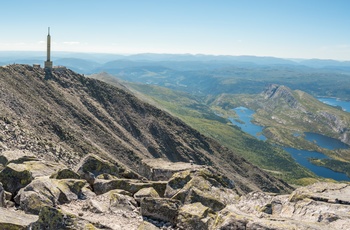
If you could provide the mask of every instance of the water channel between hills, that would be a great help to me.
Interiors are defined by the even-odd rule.
[[[319,152],[312,151],[302,150],[291,148],[284,147],[283,149],[287,151],[297,162],[316,174],[316,175],[327,178],[331,178],[335,180],[342,181],[350,181],[350,179],[346,174],[333,171],[327,168],[315,165],[311,163],[308,159],[312,158],[323,159],[329,157]],[[265,141],[266,137],[262,135],[262,131],[264,127],[252,123],[252,117],[255,112],[251,110],[244,107],[238,107],[233,109],[239,117],[239,120],[231,118],[230,117],[230,121],[235,125],[239,126],[243,131],[248,133],[254,136],[260,140]],[[342,148],[349,148],[349,146],[336,139],[328,137],[323,135],[312,133],[305,133],[305,139],[309,141],[314,142],[321,147],[326,148],[332,150]],[[343,101],[339,101],[335,99],[329,98],[322,98],[322,102],[333,105],[339,105],[335,103],[338,102],[344,103]],[[350,106],[350,102],[346,102],[349,107],[342,107],[345,111],[350,111]]]

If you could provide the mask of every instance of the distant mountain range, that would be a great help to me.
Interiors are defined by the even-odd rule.
[[[243,56],[226,56],[179,54],[144,54],[126,55],[82,53],[52,52],[52,58],[55,66],[64,66],[82,74],[94,74],[106,72],[121,80],[138,83],[157,85],[175,90],[182,91],[198,96],[219,95],[223,93],[234,94],[256,94],[262,91],[269,84],[285,85],[290,88],[304,91],[314,96],[336,97],[345,100],[350,100],[350,61],[321,60],[317,59],[287,59],[271,57]],[[42,52],[0,52],[0,65],[17,63],[30,64],[42,64],[46,58]]]
[[[318,59],[291,59],[271,57],[249,56],[208,55],[176,54],[153,54],[149,53],[129,55],[111,54],[87,53],[53,52],[52,57],[55,65],[64,65],[82,73],[95,73],[101,70],[106,70],[110,68],[122,68],[148,66],[161,66],[171,68],[175,70],[189,70],[214,69],[232,66],[277,66],[294,66],[327,69],[337,69],[350,71],[350,61],[342,61]],[[45,62],[45,52],[15,51],[2,51],[0,54],[0,65],[17,63],[22,64],[32,64]]]

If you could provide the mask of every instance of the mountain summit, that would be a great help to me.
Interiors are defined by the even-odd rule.
[[[122,87],[115,87],[94,79],[87,78],[65,68],[53,68],[49,79],[42,68],[23,65],[11,65],[0,68],[0,227],[7,229],[206,229],[349,229],[349,203],[350,185],[323,183],[297,189],[290,195],[277,194],[291,191],[291,187],[249,163],[215,141],[203,135],[167,113],[139,100]]]
[[[338,139],[347,144],[350,144],[349,131],[350,117],[347,112],[335,107],[333,107],[321,102],[305,92],[298,90],[292,90],[286,86],[280,85],[272,84],[248,103],[254,110],[258,111],[258,115],[265,118],[259,118],[257,119],[266,120],[271,119],[277,121],[277,124],[282,124],[287,127],[288,125],[292,129],[307,132],[312,132],[330,136],[334,138]],[[271,124],[261,123],[265,126],[272,126]]]
[[[222,172],[235,182],[237,189],[242,193],[258,190],[282,193],[290,191],[290,187],[281,181],[267,174],[211,139],[204,136],[178,119],[171,116],[167,113],[141,101],[122,88],[117,88],[97,80],[84,77],[68,69],[62,68],[53,69],[51,79],[45,80],[43,69],[24,65],[10,65],[0,68],[0,80],[1,94],[0,103],[1,109],[0,116],[2,125],[0,147],[2,151],[10,149],[19,149],[30,150],[40,158],[61,162],[71,167],[77,165],[81,158],[91,153],[114,160],[147,178],[149,175],[141,172],[145,159],[161,158],[171,162],[191,162],[201,165],[210,165]]]

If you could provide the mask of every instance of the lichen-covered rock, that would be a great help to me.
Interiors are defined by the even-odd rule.
[[[27,170],[31,172],[34,178],[38,177],[49,176],[50,176],[57,171],[66,167],[63,164],[54,162],[44,161],[27,161],[22,163],[27,169]]]
[[[151,218],[169,222],[174,223],[172,224],[176,223],[176,219],[178,214],[178,210],[181,205],[181,202],[177,200],[165,198],[154,198],[148,197],[142,199],[140,204],[141,210],[141,215],[144,216]]]
[[[320,182],[309,186],[297,188],[290,196],[290,201],[293,202],[307,198],[312,199],[318,201],[332,202],[337,203],[350,204],[350,184],[340,183],[332,183]]]
[[[109,199],[110,197],[109,207],[110,211],[115,212],[119,210],[126,210],[133,211],[136,209],[137,205],[137,204],[136,200],[132,197],[128,195],[120,193],[120,192],[114,190],[113,192],[113,190],[109,192]]]
[[[27,161],[33,161],[38,160],[33,153],[29,152],[30,151],[14,150],[9,150],[0,153],[0,164],[4,165],[5,166],[9,163],[15,163],[19,164],[24,162]]]
[[[0,229],[7,230],[25,230],[30,229],[30,225],[38,220],[38,216],[36,215],[25,214],[24,212],[18,211],[20,210],[15,211],[11,209],[7,209],[0,207]]]
[[[88,199],[86,203],[83,207],[83,210],[87,210],[94,213],[105,213],[109,212],[110,213],[117,212],[122,210],[126,210],[131,211],[135,210],[137,206],[137,203],[134,198],[131,197],[121,190],[113,190],[109,192],[98,196],[96,196]]]
[[[95,228],[100,229],[137,229],[142,219],[137,208],[137,203],[133,197],[127,195],[126,196],[127,192],[120,190],[114,190],[104,194],[92,197],[85,200],[74,200],[69,203],[64,204],[59,206],[64,212],[68,212],[77,215],[81,219],[90,222]],[[87,228],[83,228],[84,230]]]
[[[179,172],[174,174],[170,179],[167,184],[165,192],[164,196],[169,198],[172,197],[186,185],[193,177],[193,172],[189,171],[191,170],[187,170],[185,171]]]
[[[3,184],[6,191],[8,191],[13,194],[14,194],[20,189],[24,187],[30,183],[34,178],[29,170],[24,165],[20,164],[9,163],[0,173],[0,180]]]
[[[239,200],[236,204],[226,206],[226,208],[219,212],[215,222],[215,229],[257,229],[316,229],[320,230],[325,229],[350,229],[350,203],[347,203],[349,199],[350,188],[350,184],[332,183],[316,183],[316,184],[296,189],[290,196],[286,195],[274,195],[261,192],[253,192],[243,196]]]
[[[166,186],[167,182],[161,181],[153,181],[143,182],[138,180],[126,179],[116,179],[110,180],[96,179],[94,185],[93,183],[94,192],[98,195],[105,193],[111,190],[117,189],[121,189],[129,192],[133,195],[141,189],[144,188],[153,187],[161,197],[164,193]]]
[[[86,181],[82,180],[69,179],[61,180],[52,179],[46,178],[37,178],[32,182],[24,188],[20,190],[15,198],[15,202],[24,210],[29,213],[35,214],[39,214],[41,208],[45,206],[49,206],[53,207],[57,205],[70,202],[70,201],[82,198],[85,196],[84,191],[88,191]]]
[[[251,230],[255,229],[264,230],[287,230],[304,229],[308,229],[319,230],[328,229],[316,222],[305,222],[293,220],[287,220],[282,218],[271,216],[272,217],[264,216],[257,216],[248,214],[237,209],[234,205],[230,205],[218,213],[213,226],[212,225],[212,229],[224,230],[231,229],[244,229]]]
[[[96,196],[91,191],[89,186],[86,181],[79,179],[63,179],[59,180],[53,180],[54,184],[56,184],[59,189],[61,192],[60,196],[58,200],[61,203],[67,203],[71,201],[72,200],[81,199],[85,199],[90,196]]]
[[[215,213],[209,208],[205,206],[204,207],[201,203],[197,202],[198,203],[189,204],[182,206],[179,210],[178,216],[177,219],[177,225],[180,229],[193,230],[201,229],[202,230],[210,229],[210,227],[213,222],[215,217]]]
[[[50,176],[50,178],[55,179],[81,179],[79,175],[80,174],[78,174],[72,170],[70,169],[64,168],[66,169],[61,169],[56,172]]]
[[[33,224],[32,227],[33,230],[52,229],[78,229],[77,216],[72,214],[63,212],[61,209],[59,209],[51,207],[43,207],[40,212],[38,221]]]
[[[186,204],[194,203],[199,202],[203,205],[209,207],[214,211],[219,211],[223,209],[226,205],[226,204],[221,201],[220,198],[220,192],[217,193],[209,191],[202,191],[195,187],[190,188],[182,190],[173,197],[173,199],[177,199],[181,201]]]
[[[0,207],[5,207],[6,209],[6,195],[5,191],[1,182],[0,183]]]
[[[158,193],[153,187],[148,187],[150,188],[144,188],[139,190],[139,191],[134,194],[134,199],[135,197],[136,201],[140,202],[141,199],[147,197],[159,198],[160,197]]]
[[[197,165],[192,163],[180,162],[172,162],[157,158],[158,159],[143,159],[142,164],[139,169],[139,173],[143,175],[146,175],[148,179],[155,181],[162,181],[169,180],[175,173],[188,170],[192,170],[196,169],[197,170],[204,167],[205,166]]]
[[[0,173],[0,180],[4,185],[5,190],[10,192],[15,195],[19,189],[24,187],[30,183],[33,179],[37,177],[50,176],[56,171],[65,167],[62,164],[53,162],[43,161],[16,161],[16,163],[9,163]]]
[[[205,183],[201,183],[201,187],[207,190],[213,186],[215,187],[233,189],[235,184],[229,179],[223,175],[208,167],[209,168],[194,170],[188,170],[176,173],[172,177],[168,182],[165,194],[166,197],[172,197],[183,188],[194,178],[200,177],[204,179]]]
[[[224,208],[227,204],[231,204],[233,202],[238,199],[238,195],[231,189],[234,184],[220,174],[215,174],[206,169],[202,169],[198,171],[186,171],[175,174],[169,181],[166,188],[165,197],[170,197],[174,199],[180,200],[182,203],[187,204],[199,202],[203,205],[209,207],[214,211],[218,211]]]
[[[143,221],[139,226],[137,229],[138,230],[159,230],[159,228],[152,224],[146,221]]]
[[[278,199],[274,196],[263,192],[252,192],[248,194],[240,197],[240,198],[236,205],[242,211],[249,213],[254,213],[255,215],[272,214],[273,211],[272,208],[276,208],[278,203]],[[281,198],[286,198],[286,196],[278,196]],[[274,206],[271,205],[274,204]]]
[[[141,177],[137,174],[133,172],[125,166],[122,165],[117,162],[111,160],[109,161],[104,160],[97,156],[92,154],[90,154],[83,159],[78,167],[77,173],[81,176],[81,178],[87,179],[89,181],[91,180],[91,176],[97,177],[99,175],[104,173],[123,178],[136,179]]]
[[[111,175],[106,173],[102,173],[104,174],[101,174],[95,177],[95,179],[100,179],[109,180],[118,179],[118,177],[116,176]]]
[[[106,202],[102,202],[93,198],[87,201],[83,208],[84,211],[89,210],[90,212],[97,213],[104,213],[108,211],[109,209],[109,204]]]

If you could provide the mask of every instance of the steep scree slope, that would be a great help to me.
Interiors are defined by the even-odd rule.
[[[178,119],[148,104],[142,102],[123,89],[114,87],[100,81],[87,78],[68,69],[54,69],[51,79],[45,79],[44,69],[23,65],[8,65],[0,68],[0,151],[11,149],[29,149],[43,159],[63,162],[71,167],[75,166],[83,156],[92,152],[101,156],[109,156],[137,172],[142,163],[142,159],[151,158],[164,158],[174,162],[180,161],[187,162],[192,161],[198,164],[204,164],[213,166],[235,181],[238,191],[245,193],[252,190],[260,190],[274,192],[289,192],[291,188],[285,183],[269,175],[222,146],[191,128]]]

